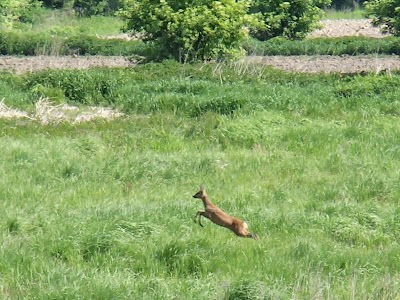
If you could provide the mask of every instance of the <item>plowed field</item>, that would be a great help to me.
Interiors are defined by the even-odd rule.
[[[400,70],[400,60],[397,56],[387,57],[363,56],[275,56],[271,57],[250,57],[247,59],[251,62],[263,63],[278,69],[300,72],[329,72],[354,73],[368,71],[387,71]],[[72,57],[68,56],[62,57],[41,56],[31,57],[20,57],[0,56],[0,70],[6,70],[21,73],[28,71],[35,71],[47,68],[52,68],[79,69],[99,66],[116,67],[123,67],[134,66],[134,63],[123,57],[104,57],[100,56],[84,57]],[[319,37],[364,36],[379,38],[384,36],[379,32],[379,28],[372,27],[367,19],[360,20],[327,20],[321,21],[323,28],[312,32],[308,37]]]

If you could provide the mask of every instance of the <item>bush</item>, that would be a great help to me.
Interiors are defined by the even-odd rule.
[[[147,42],[152,42],[161,49],[160,58],[171,57],[182,60],[193,59],[209,60],[224,57],[237,57],[245,53],[241,46],[242,41],[249,37],[244,25],[255,24],[256,20],[254,16],[247,15],[250,2],[246,1],[223,0],[219,1],[208,0],[196,1],[162,1],[146,0],[142,1],[126,0],[131,2],[125,5],[127,9],[121,14],[128,20],[127,29],[136,32],[141,32]]]
[[[304,38],[308,33],[316,28],[316,23],[324,12],[318,7],[321,6],[330,4],[330,0],[290,0],[286,1],[274,0],[255,0],[252,5],[251,12],[256,13],[261,13],[265,22],[268,26],[268,30],[258,30],[253,33],[255,37],[261,40],[266,40],[273,37],[282,36],[292,39]]]
[[[383,29],[382,31],[387,33],[391,33],[398,36],[400,35],[400,1],[396,0],[372,0],[365,3],[366,12],[368,16],[372,17],[373,21],[372,20],[373,25],[377,26],[379,25],[383,25]]]

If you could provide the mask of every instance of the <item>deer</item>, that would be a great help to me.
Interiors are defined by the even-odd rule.
[[[204,205],[205,211],[198,210],[194,218],[194,222],[197,223],[197,217],[198,219],[198,224],[202,227],[204,227],[201,222],[201,216],[207,218],[217,225],[227,228],[234,232],[237,236],[242,237],[256,239],[258,236],[255,234],[248,232],[248,224],[240,219],[234,218],[229,215],[222,210],[210,201],[205,189],[203,186],[200,186],[200,191],[193,195],[193,198],[198,198],[202,200]]]

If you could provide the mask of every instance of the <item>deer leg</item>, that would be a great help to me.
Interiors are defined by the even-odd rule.
[[[256,239],[258,238],[257,234],[255,234],[249,233],[245,236],[249,238]]]
[[[201,223],[201,216],[204,215],[204,211],[199,210],[196,214],[194,218],[194,222],[196,223],[196,219],[198,215],[198,222],[201,227],[203,227],[203,225]]]

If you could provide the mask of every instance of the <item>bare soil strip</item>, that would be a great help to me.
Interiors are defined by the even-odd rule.
[[[287,71],[310,73],[315,73],[322,72],[327,73],[331,72],[344,73],[355,73],[371,71],[377,72],[386,71],[388,72],[393,71],[400,70],[400,58],[397,56],[379,57],[369,56],[252,56],[245,59],[244,63],[253,64],[260,64]],[[18,74],[30,71],[36,71],[48,68],[61,69],[82,69],[94,67],[132,67],[136,64],[122,57],[50,57],[41,56],[37,57],[0,57],[0,70],[7,71],[12,71]]]
[[[311,32],[308,36],[309,38],[324,37],[335,37],[358,36],[378,38],[382,38],[388,36],[381,33],[381,27],[374,27],[371,23],[371,19],[343,19],[339,20],[323,20],[319,22],[323,28]]]
[[[308,73],[320,73],[318,72],[328,73],[332,72],[339,73],[357,73],[371,71],[378,73],[384,71],[388,72],[400,70],[400,58],[397,56],[384,57],[364,56],[329,56],[326,55],[322,56],[258,56],[248,57],[247,60],[250,63],[260,64],[271,66],[274,68],[289,71]]]
[[[113,56],[88,56],[82,57],[60,56],[38,56],[24,57],[0,56],[0,71],[12,71],[18,73],[23,73],[29,71],[31,72],[49,68],[56,69],[85,69],[93,67],[127,67],[132,66],[135,64],[125,57]]]

